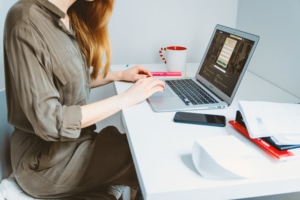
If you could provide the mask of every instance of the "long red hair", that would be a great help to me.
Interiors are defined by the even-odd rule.
[[[76,33],[81,49],[85,55],[88,66],[93,68],[91,76],[94,80],[98,75],[100,69],[103,68],[103,76],[105,77],[107,74],[110,66],[111,60],[111,48],[109,36],[108,31],[108,22],[112,12],[114,3],[114,0],[96,0],[89,2],[82,0],[78,0],[68,9],[68,14],[70,17],[71,22]],[[103,64],[103,59],[105,59],[105,63]]]

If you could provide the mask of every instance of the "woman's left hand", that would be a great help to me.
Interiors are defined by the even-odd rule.
[[[142,66],[143,65],[138,65],[127,69],[123,71],[122,72],[122,80],[125,81],[136,82],[137,80],[149,77],[152,77],[152,75],[150,71]]]

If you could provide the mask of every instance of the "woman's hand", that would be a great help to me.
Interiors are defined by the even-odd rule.
[[[132,86],[128,89],[122,94],[125,105],[125,107],[128,107],[139,103],[143,101],[149,97],[153,94],[157,92],[163,92],[165,87],[165,83],[162,81],[158,79],[156,79],[152,77],[147,77],[149,78],[143,78],[136,81],[133,86]]]
[[[148,77],[152,77],[152,76],[151,72],[142,66],[140,65],[139,65],[132,67],[127,69],[127,70],[122,71],[122,74],[121,79],[124,81],[136,82],[138,80],[143,79]]]

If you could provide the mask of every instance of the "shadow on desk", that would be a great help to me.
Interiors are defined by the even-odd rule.
[[[197,175],[199,176],[199,174],[193,163],[192,156],[192,154],[184,154],[186,155],[182,155],[181,158],[181,159],[186,166],[193,172]]]

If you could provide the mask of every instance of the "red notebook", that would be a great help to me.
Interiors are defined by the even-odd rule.
[[[230,124],[240,133],[248,139],[259,147],[271,157],[279,160],[289,158],[287,157],[292,157],[294,156],[293,152],[292,152],[288,150],[279,150],[274,147],[263,140],[258,138],[251,138],[246,128],[243,124],[243,122],[240,114],[238,110],[237,113],[236,120],[230,120],[229,123]]]

